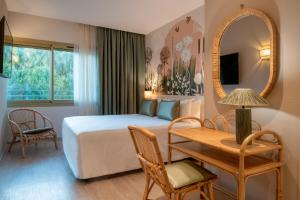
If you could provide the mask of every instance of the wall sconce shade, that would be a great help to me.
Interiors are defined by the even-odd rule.
[[[270,46],[265,46],[261,48],[260,51],[260,58],[263,59],[270,59],[271,53],[271,51]]]
[[[146,99],[150,99],[152,97],[152,93],[154,93],[150,90],[151,91],[144,91],[144,98]]]

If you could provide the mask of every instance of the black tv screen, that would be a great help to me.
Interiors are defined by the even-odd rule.
[[[239,83],[239,54],[237,53],[232,53],[234,54],[222,55],[220,58],[220,74],[221,84],[226,85],[240,84]]]
[[[7,22],[4,16],[1,20],[0,23],[0,75],[6,77],[10,77],[11,73],[12,65],[12,60],[13,42],[13,38]]]

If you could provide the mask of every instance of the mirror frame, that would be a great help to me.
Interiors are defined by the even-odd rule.
[[[270,33],[271,38],[270,47],[271,52],[270,61],[270,73],[268,81],[264,88],[260,93],[260,96],[265,97],[271,92],[275,84],[277,76],[277,32],[275,23],[273,21],[267,14],[260,10],[251,8],[241,8],[241,10],[231,16],[222,23],[218,29],[214,38],[213,44],[212,55],[212,76],[214,88],[216,92],[220,98],[223,98],[227,95],[221,83],[220,78],[220,47],[222,38],[226,30],[234,23],[239,20],[248,16],[255,16],[261,19],[266,25]]]

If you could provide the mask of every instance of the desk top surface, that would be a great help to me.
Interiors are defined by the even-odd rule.
[[[170,130],[170,133],[177,136],[196,142],[215,148],[219,150],[237,155],[241,155],[241,145],[237,144],[235,139],[235,135],[231,133],[215,130],[203,127],[199,128],[194,128],[174,129]],[[259,154],[264,152],[268,152],[273,150],[280,149],[282,145],[275,144],[270,142],[266,142],[258,140],[249,145],[245,148],[245,156]]]

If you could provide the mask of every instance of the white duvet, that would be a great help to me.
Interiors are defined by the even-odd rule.
[[[137,159],[132,141],[128,129],[129,125],[141,126],[146,128],[155,133],[157,136],[162,154],[165,161],[167,157],[167,129],[170,121],[138,114],[133,114],[131,115],[119,115],[97,116],[82,116],[65,118],[63,122],[62,132],[64,152],[71,168],[75,176],[80,179],[85,179],[123,172],[140,168],[140,164]],[[177,127],[195,126],[195,124],[191,124],[187,122],[179,123]],[[178,153],[174,157],[174,159],[180,159],[184,157]]]

